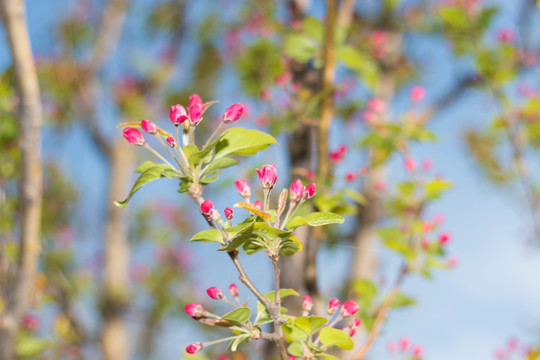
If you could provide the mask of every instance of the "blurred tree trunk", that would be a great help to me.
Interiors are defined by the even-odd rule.
[[[42,191],[41,131],[42,119],[42,110],[40,100],[40,94],[36,70],[33,58],[26,20],[24,2],[20,0],[1,0],[0,5],[0,12],[7,35],[12,55],[15,79],[19,100],[19,137],[21,156],[21,173],[19,185],[20,218],[20,243],[17,266],[14,281],[7,283],[6,288],[2,290],[2,300],[4,304],[4,310],[0,318],[0,360],[11,360],[15,358],[15,344],[20,321],[29,304],[37,273],[40,252]]]

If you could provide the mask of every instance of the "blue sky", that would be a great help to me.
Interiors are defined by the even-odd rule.
[[[530,341],[538,340],[540,317],[540,249],[527,243],[529,215],[521,198],[488,183],[482,176],[463,141],[464,130],[469,126],[483,126],[496,111],[487,97],[471,91],[457,104],[435,118],[430,128],[439,136],[438,143],[413,147],[413,154],[417,159],[432,158],[436,172],[453,181],[454,187],[433,209],[433,213],[443,213],[446,219],[443,228],[453,233],[449,251],[460,258],[459,267],[450,271],[439,271],[431,282],[421,278],[409,278],[402,291],[417,298],[420,306],[393,312],[381,338],[376,343],[371,359],[388,359],[385,342],[405,336],[425,347],[426,359],[445,360],[466,359],[477,360],[492,359],[494,349],[505,344],[508,338],[514,336]],[[92,222],[86,227],[99,226],[103,204],[97,200],[103,191],[105,172],[98,155],[80,128],[74,128],[67,137],[45,131],[44,150],[48,155],[55,154],[56,161],[68,167],[70,173],[83,192],[86,210]],[[49,53],[56,41],[51,27],[58,17],[71,10],[72,1],[56,0],[31,0],[27,2],[31,37],[35,53]],[[436,51],[431,50],[433,44],[420,41],[412,51],[425,65],[425,75],[419,82],[426,86],[428,93],[427,103],[453,83],[455,72],[444,59],[448,56],[443,45]],[[197,285],[202,291],[210,286],[226,287],[237,278],[227,257],[213,251],[213,245],[196,243],[195,247]],[[164,335],[167,340],[160,349],[159,358],[180,358],[185,343],[207,339],[189,324],[171,320]],[[330,292],[336,277],[345,273],[350,251],[345,245],[320,254],[321,290]],[[270,266],[260,265],[264,261],[260,254],[245,259],[245,266],[264,290],[270,288]],[[381,271],[389,280],[395,276],[399,263],[383,249],[379,249]],[[176,186],[170,182],[150,185],[138,194],[141,202],[156,192],[171,191],[176,195]],[[282,148],[275,147],[255,160],[263,161],[271,156],[283,172],[287,167]],[[512,5],[501,1],[506,11],[496,23],[500,26],[512,24],[516,12]],[[332,131],[333,145],[354,142],[339,125]],[[0,42],[0,66],[5,67],[9,58],[5,42]],[[225,103],[239,101],[230,93],[221,100]],[[235,79],[223,79],[222,87],[226,90]],[[399,178],[401,171],[391,170],[390,179]],[[396,110],[405,105],[398,99]],[[229,206],[222,198],[218,206]],[[349,164],[356,158],[352,154]],[[59,146],[58,137],[63,141]]]

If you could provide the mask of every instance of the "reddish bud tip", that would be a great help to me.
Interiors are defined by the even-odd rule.
[[[313,306],[312,298],[309,296],[304,296],[302,303],[302,307],[304,312],[310,312]]]
[[[397,352],[398,346],[395,342],[391,341],[387,343],[387,350],[391,353]]]
[[[454,267],[458,265],[459,261],[459,259],[457,257],[453,256],[448,259],[448,265],[452,267]]]
[[[441,246],[445,246],[446,245],[450,242],[451,238],[450,234],[446,232],[442,233],[441,233],[439,237],[439,243]]]
[[[227,207],[224,209],[224,213],[227,220],[232,220],[234,213],[233,209],[229,207]]]
[[[35,316],[30,314],[25,314],[22,320],[22,327],[28,331],[36,331],[40,326],[40,320],[39,318]]]
[[[245,198],[249,198],[251,195],[251,191],[247,181],[242,179],[243,180],[239,180],[235,181],[235,185],[237,190],[241,196]]]
[[[233,122],[237,121],[243,113],[244,111],[244,105],[242,104],[233,104],[225,111],[223,119],[223,122],[227,124]]]
[[[405,170],[411,173],[415,171],[416,169],[416,162],[414,158],[410,157],[406,157],[404,161]]]
[[[202,214],[208,217],[209,216],[212,214],[213,206],[213,204],[211,200],[205,200],[200,206]]]
[[[223,299],[224,296],[221,290],[217,287],[211,287],[206,290],[206,291],[209,297],[216,300],[220,300]]]
[[[411,344],[411,342],[409,338],[408,337],[404,337],[400,340],[399,345],[401,350],[403,351],[407,351],[409,348]]]
[[[168,144],[171,148],[175,148],[176,144],[176,142],[174,138],[175,137],[169,136],[166,140]]]
[[[201,305],[196,303],[192,303],[185,306],[184,310],[185,308],[186,313],[192,317],[197,320],[201,318],[202,317],[204,313],[204,309]]]
[[[297,179],[291,184],[290,189],[290,200],[295,203],[301,200],[304,190],[304,186],[301,180]]]
[[[185,109],[182,105],[178,104],[176,105],[171,106],[169,114],[169,118],[172,123],[176,125],[178,125],[182,123],[186,120],[188,119],[187,113]]]
[[[424,171],[428,171],[432,168],[433,164],[433,161],[430,159],[425,159],[422,166]]]
[[[150,134],[156,134],[157,132],[157,127],[154,122],[150,121],[152,120],[143,119],[141,122],[141,126],[143,130]]]
[[[142,132],[137,129],[133,128],[125,128],[123,131],[123,135],[126,140],[130,143],[135,144],[141,146],[145,144],[144,136],[143,136]]]
[[[229,287],[229,291],[232,296],[236,298],[237,297],[239,296],[239,290],[236,284],[232,283]]]
[[[414,356],[417,358],[419,358],[423,356],[424,351],[422,346],[418,345],[414,347],[413,347],[412,351]]]
[[[262,210],[263,206],[263,203],[259,200],[255,201],[253,204],[258,210]]]
[[[412,87],[410,91],[410,98],[412,102],[416,103],[421,101],[425,98],[426,92],[424,88],[421,86],[417,85],[413,87]]]
[[[315,195],[316,190],[316,186],[313,182],[305,187],[303,195],[306,199],[310,199],[311,198]]]
[[[202,120],[203,106],[202,100],[198,94],[194,94],[190,96],[190,98],[188,107],[189,113],[189,118],[191,125],[195,126]]]
[[[195,343],[188,345],[186,348],[186,352],[190,354],[194,354],[201,350],[203,348],[203,344],[201,343]]]
[[[327,311],[328,315],[332,315],[336,312],[340,305],[340,300],[337,298],[333,298],[329,301]]]
[[[355,314],[359,309],[359,305],[354,301],[350,300],[343,304],[341,311],[341,315],[344,317],[350,316]]]
[[[347,172],[345,176],[345,180],[348,182],[353,182],[356,178],[356,173],[351,171],[352,172]]]
[[[256,169],[258,175],[261,182],[263,189],[272,189],[274,186],[277,180],[277,170],[275,164],[266,164],[261,167],[261,169]]]

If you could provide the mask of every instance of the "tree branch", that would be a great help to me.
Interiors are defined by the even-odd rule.
[[[42,174],[41,141],[42,109],[40,101],[40,93],[35,65],[32,54],[25,14],[25,6],[23,0],[1,0],[0,5],[0,12],[7,35],[12,55],[15,74],[15,81],[19,97],[19,138],[21,154],[21,174],[19,186],[20,216],[20,245],[15,280],[13,284],[9,284],[6,292],[5,309],[0,319],[0,360],[12,360],[15,355],[15,341],[21,317],[27,309],[37,273],[41,243]]]

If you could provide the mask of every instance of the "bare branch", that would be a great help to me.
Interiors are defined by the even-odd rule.
[[[19,198],[21,206],[20,215],[20,245],[15,280],[13,284],[8,285],[5,302],[6,308],[0,320],[0,359],[10,360],[14,358],[14,352],[15,340],[20,320],[27,308],[36,277],[40,250],[41,226],[42,186],[41,138],[42,112],[37,74],[33,58],[26,20],[24,2],[20,0],[1,0],[0,5],[0,11],[12,54],[16,85],[19,97],[19,138],[21,153],[21,175],[19,187]]]

